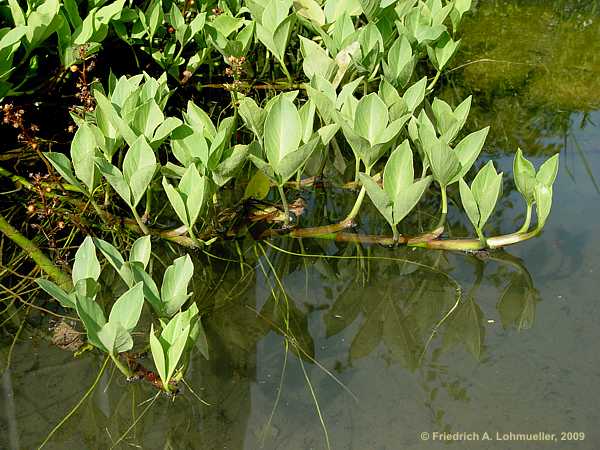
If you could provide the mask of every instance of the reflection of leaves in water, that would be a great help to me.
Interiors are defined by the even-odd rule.
[[[471,295],[466,300],[461,303],[449,319],[444,336],[444,347],[448,348],[456,344],[462,343],[465,347],[476,359],[480,360],[485,337],[485,329],[483,323],[483,313]]]
[[[270,297],[261,310],[261,317],[269,320],[272,325],[272,331],[278,334],[285,333],[285,337],[293,341],[291,348],[296,355],[306,360],[307,356],[313,359],[315,354],[314,345],[314,341],[309,331],[307,314],[300,311],[293,300],[289,296],[284,300],[280,298],[276,300],[274,296]]]
[[[520,274],[515,274],[507,287],[503,293],[497,305],[503,327],[506,329],[512,325],[516,326],[519,330],[524,329],[528,329],[532,326],[535,316],[535,312],[536,304],[539,300],[539,295],[537,291],[529,285],[528,280]]]
[[[351,325],[362,315],[361,326],[351,342],[350,359],[354,360],[368,356],[380,343],[384,343],[392,358],[401,361],[404,366],[412,370],[418,366],[420,357],[434,327],[445,315],[456,301],[456,291],[447,286],[447,281],[442,281],[440,275],[419,270],[406,275],[405,268],[379,262],[377,276],[371,276],[372,283],[364,287],[355,282],[350,283],[341,292],[329,311],[325,314],[324,319],[328,336],[335,335]]]

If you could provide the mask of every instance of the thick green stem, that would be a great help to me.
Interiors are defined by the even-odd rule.
[[[135,207],[131,207],[135,219],[142,232],[146,235],[150,234],[148,227],[144,223],[140,217]]]
[[[357,216],[365,196],[366,192],[366,188],[363,186],[360,191],[358,196],[352,209],[344,221],[346,222],[350,222],[351,221]]]
[[[358,183],[359,179],[360,165],[360,160],[361,159],[357,158],[355,160],[355,177],[354,182],[357,183]]]
[[[292,77],[286,65],[284,60],[283,59],[280,61],[282,69],[288,81],[289,85],[294,85]]]
[[[437,72],[434,78],[431,83],[427,86],[427,91],[431,91],[435,86],[439,79],[441,74],[441,71],[437,71]]]
[[[46,272],[58,285],[67,290],[72,289],[72,283],[71,278],[60,269],[31,241],[23,235],[17,230],[6,220],[4,216],[0,214],[0,231],[16,244],[24,250],[44,272]]]
[[[393,232],[393,236],[392,238],[394,243],[396,243],[399,241],[400,237],[399,230],[398,232],[397,224],[395,224],[391,226]]]
[[[526,216],[525,221],[522,227],[517,232],[518,234],[527,232],[529,228],[531,222],[532,214],[532,204],[528,203],[527,206]]]
[[[284,218],[284,225],[287,226],[289,225],[289,207],[285,194],[283,187],[284,186],[278,185],[278,190],[283,204],[285,217]]]
[[[442,204],[442,214],[443,216],[447,215],[447,210],[448,206],[446,186],[441,186]]]

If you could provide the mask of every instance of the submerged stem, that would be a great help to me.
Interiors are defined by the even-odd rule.
[[[30,258],[60,286],[66,289],[70,289],[72,286],[71,278],[58,267],[30,240],[23,235],[17,230],[6,220],[4,216],[0,214],[0,231],[16,244],[24,250]]]

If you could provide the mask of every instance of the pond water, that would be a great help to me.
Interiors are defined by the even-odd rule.
[[[475,14],[465,23],[463,47],[454,69],[442,82],[441,95],[449,101],[475,95],[469,127],[493,126],[483,160],[492,156],[505,173],[512,173],[512,156],[519,145],[535,163],[559,151],[562,157],[551,217],[540,237],[500,252],[482,255],[371,247],[326,242],[279,240],[243,246],[253,264],[239,264],[232,249],[230,262],[207,257],[194,286],[195,298],[202,311],[211,354],[209,362],[197,355],[186,378],[192,390],[211,405],[203,405],[187,387],[174,401],[162,396],[150,403],[156,392],[149,385],[129,384],[106,370],[93,394],[44,448],[108,449],[130,428],[118,448],[179,449],[324,449],[417,449],[446,448],[436,433],[469,433],[484,440],[453,443],[452,448],[497,449],[597,449],[600,445],[600,358],[599,253],[600,189],[600,10],[587,1],[481,1]],[[97,356],[74,357],[50,344],[42,333],[28,333],[13,347],[11,367],[1,375],[0,449],[34,449],[91,386],[103,361]],[[503,200],[488,230],[506,233],[518,228],[523,218],[524,207],[507,180]],[[306,194],[311,207],[346,210],[351,197]],[[555,433],[558,442],[510,441],[509,433]],[[450,233],[466,233],[466,223],[458,215],[450,217]],[[5,360],[12,341],[3,340],[0,355]],[[376,219],[360,224],[367,229],[380,227]],[[329,254],[328,259],[298,255]]]

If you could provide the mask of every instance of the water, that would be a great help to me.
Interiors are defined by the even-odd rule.
[[[159,397],[121,443],[121,448],[268,449],[323,449],[327,446],[323,423],[332,449],[444,449],[442,441],[431,441],[434,432],[488,433],[491,440],[454,443],[453,448],[496,449],[596,449],[600,444],[598,400],[600,392],[598,277],[600,270],[600,239],[595,230],[599,220],[600,134],[600,22],[591,2],[522,2],[482,1],[476,16],[465,24],[463,52],[456,65],[484,58],[492,61],[474,63],[457,70],[443,80],[441,95],[449,100],[475,94],[469,127],[493,126],[486,151],[505,172],[511,173],[512,156],[518,145],[536,162],[560,151],[562,166],[555,186],[552,216],[541,237],[497,253],[479,256],[404,249],[361,248],[362,259],[325,259],[290,255],[302,251],[296,241],[272,241],[288,254],[262,243],[260,264],[250,267],[209,258],[193,289],[204,316],[212,359],[195,358],[188,377],[191,388],[212,406],[203,406],[188,390],[174,401]],[[47,343],[44,321],[38,333],[25,332],[13,350],[11,367],[2,377],[0,412],[0,448],[35,448],[55,425],[77,402],[94,380],[102,362],[99,356],[75,357]],[[46,448],[108,448],[143,414],[155,392],[149,385],[129,385],[107,370],[89,400],[54,436]],[[504,201],[489,225],[490,232],[509,232],[520,226],[524,209],[511,184],[506,181]],[[304,253],[357,256],[356,246],[305,241]],[[555,433],[559,442],[497,441],[495,435],[509,433]],[[451,233],[465,234],[465,221],[457,214],[450,216]],[[583,441],[560,441],[561,432],[586,434]],[[282,294],[268,264],[273,264],[287,295]],[[334,212],[339,199],[325,198]],[[377,230],[378,218],[365,224]],[[0,352],[6,358],[10,339]]]

